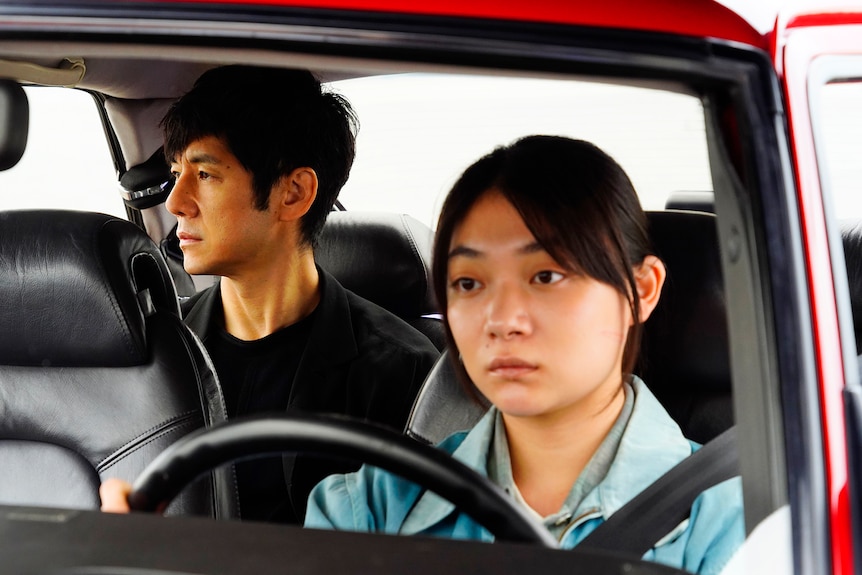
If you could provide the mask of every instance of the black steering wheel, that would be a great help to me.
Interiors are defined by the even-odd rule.
[[[186,435],[161,453],[137,478],[128,499],[131,509],[139,511],[161,511],[188,484],[202,474],[234,460],[286,452],[308,453],[363,462],[387,470],[434,492],[449,501],[489,531],[499,540],[534,543],[549,548],[558,548],[556,541],[544,527],[533,520],[490,480],[438,449],[418,442],[387,429],[340,417],[315,415],[284,415],[280,416],[253,416],[224,423]]]

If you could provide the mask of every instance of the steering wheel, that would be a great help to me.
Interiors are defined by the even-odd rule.
[[[425,445],[387,429],[341,417],[316,415],[283,415],[279,416],[250,416],[196,431],[185,436],[169,447],[150,463],[137,479],[128,498],[132,510],[153,512],[163,510],[180,491],[200,475],[234,460],[286,452],[304,452],[367,463],[391,472],[430,490],[448,500],[500,540],[531,543],[550,548],[558,547],[556,541],[544,527],[533,520],[490,480],[435,447]]]

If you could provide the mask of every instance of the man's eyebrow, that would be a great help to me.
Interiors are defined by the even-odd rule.
[[[484,254],[479,250],[463,245],[457,245],[448,254],[449,259],[460,256],[473,259],[482,257]],[[544,247],[537,242],[531,242],[517,249],[516,253],[520,255],[528,255],[544,251],[546,251]]]
[[[205,164],[218,165],[223,162],[217,157],[203,152],[198,152],[200,153],[195,153],[188,158],[189,163],[196,164]]]

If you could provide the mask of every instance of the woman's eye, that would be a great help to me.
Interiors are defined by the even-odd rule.
[[[556,283],[560,281],[564,278],[564,274],[554,271],[546,270],[537,273],[534,277],[533,282],[540,284],[547,285]]]
[[[480,284],[475,279],[469,278],[458,278],[452,282],[452,286],[456,291],[463,292],[469,292],[474,290],[478,288]]]

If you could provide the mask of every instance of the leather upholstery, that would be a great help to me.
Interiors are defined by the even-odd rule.
[[[733,425],[731,382],[725,294],[714,214],[681,211],[649,212],[650,235],[658,256],[666,263],[668,273],[659,305],[645,325],[639,374],[681,427],[688,438],[703,443]]]
[[[729,350],[723,280],[714,215],[707,213],[668,211],[647,213],[654,248],[668,268],[668,277],[658,306],[645,325],[640,365],[636,370],[681,427],[686,437],[703,443],[733,425]],[[455,431],[469,429],[486,412],[486,407],[475,402],[456,381],[449,354],[445,352],[427,378],[417,398],[405,430],[408,435],[427,442],[436,443]]]
[[[16,81],[0,78],[0,171],[6,170],[15,166],[23,156],[28,138],[29,124],[29,102],[23,89]]]
[[[98,484],[107,476],[133,480],[151,459],[176,439],[194,429],[225,420],[224,404],[216,375],[202,345],[181,320],[172,280],[157,246],[131,222],[100,214],[57,211],[19,211],[0,213],[0,417],[1,503],[98,508]],[[236,516],[236,497],[231,470],[220,470],[184,491],[169,509],[171,513]]]
[[[845,224],[842,228],[842,236],[852,312],[857,353],[860,357],[860,366],[862,366],[862,224],[855,222]]]
[[[333,275],[344,287],[384,308],[405,320],[427,336],[440,350],[446,344],[440,320],[431,316],[437,314],[430,277],[430,263],[433,239],[433,232],[426,226],[410,216],[383,212],[344,212],[330,212],[315,251],[315,258],[318,264]]]

